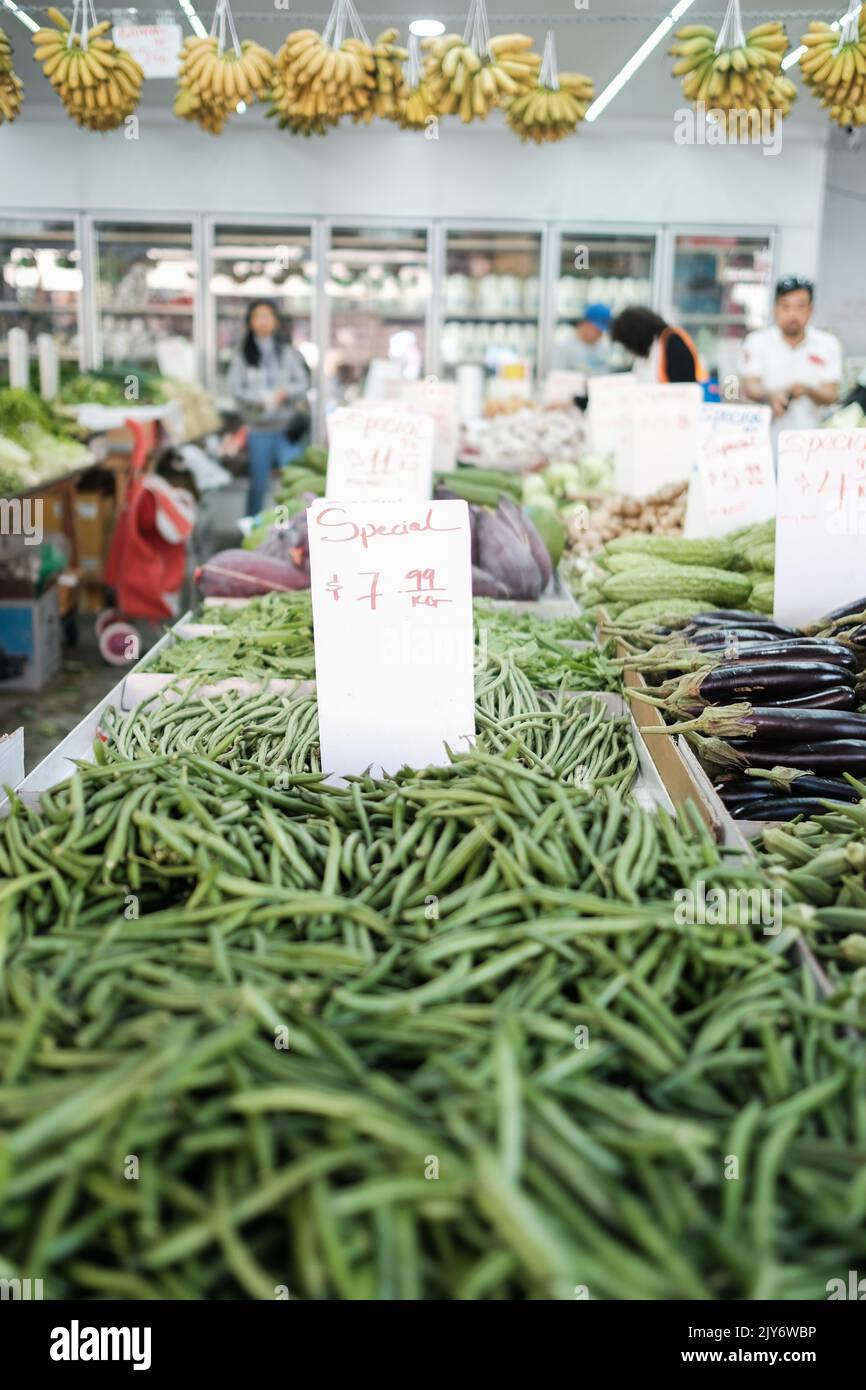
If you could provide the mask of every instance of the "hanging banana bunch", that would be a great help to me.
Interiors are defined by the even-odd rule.
[[[268,95],[273,78],[274,58],[265,48],[250,40],[240,42],[228,0],[217,0],[210,37],[188,37],[181,48],[181,62],[174,111],[180,118],[193,121],[213,134],[221,133],[227,120],[241,102],[249,104]]]
[[[801,41],[807,50],[800,59],[800,69],[806,82],[834,121],[844,128],[866,125],[866,8],[861,10],[856,0],[850,0],[849,10],[839,27],[816,21],[811,23],[808,32]]]
[[[14,121],[20,112],[23,94],[23,84],[14,72],[12,64],[12,45],[5,33],[0,28],[0,124]]]
[[[345,115],[362,119],[369,108],[375,113],[375,97],[377,86],[377,60],[352,0],[335,0],[324,31],[300,30],[289,35],[276,55],[272,103],[268,115],[276,118],[280,127],[303,135],[323,134]]]
[[[69,114],[81,127],[100,132],[116,129],[134,112],[139,102],[144,75],[140,67],[127,51],[118,48],[106,35],[112,26],[107,20],[97,24],[92,0],[76,0],[71,21],[54,7],[45,11],[57,27],[41,28],[32,35],[36,57]]]
[[[375,81],[372,102],[353,115],[355,122],[369,123],[376,117],[393,121],[400,121],[408,94],[402,65],[408,57],[408,51],[398,45],[399,33],[393,28],[385,31],[376,38],[372,47]]]
[[[531,140],[538,144],[559,141],[574,133],[586,114],[595,94],[592,79],[580,73],[558,73],[554,33],[551,29],[547,35],[538,83],[528,92],[514,98],[507,109],[506,122],[524,141]]]
[[[757,26],[744,33],[739,0],[730,0],[720,32],[703,25],[689,25],[678,30],[670,54],[678,58],[672,74],[682,78],[682,90],[688,99],[715,109],[730,111],[777,111],[787,117],[797,94],[796,86],[780,72],[782,59],[789,45],[783,23],[775,21]]]
[[[464,36],[448,34],[436,39],[427,39],[422,43],[428,54],[426,69],[426,83],[439,115],[458,114],[465,123],[486,118],[496,107],[507,108],[513,100],[537,84],[542,58],[532,50],[534,40],[521,34],[509,34],[491,38],[484,0],[472,0]]]
[[[404,98],[399,119],[402,126],[407,129],[426,129],[431,121],[437,117],[435,102],[424,75],[420,51],[420,42],[417,36],[410,34],[404,88]]]

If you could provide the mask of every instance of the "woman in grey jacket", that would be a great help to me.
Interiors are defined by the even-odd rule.
[[[228,387],[237,402],[241,416],[248,429],[248,449],[250,470],[247,513],[255,516],[264,506],[271,474],[274,469],[284,467],[303,450],[309,436],[309,413],[307,395],[310,384],[310,372],[301,354],[290,343],[291,323],[282,323],[275,308],[268,300],[251,302],[247,312],[245,336],[233,359],[229,372]]]

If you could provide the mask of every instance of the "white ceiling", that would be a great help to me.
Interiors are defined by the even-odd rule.
[[[537,0],[522,7],[515,0],[506,5],[487,4],[492,32],[522,31],[534,37],[540,50],[548,27],[555,28],[560,68],[590,73],[599,93],[669,11],[673,0],[588,0],[588,9],[575,8],[582,0]],[[667,55],[670,39],[663,41],[600,119],[669,119],[678,104],[679,84],[670,74],[674,60]],[[232,5],[241,36],[253,38],[275,51],[290,28],[320,27],[330,8],[328,0],[251,0],[238,0]],[[356,6],[371,36],[391,24],[399,27],[404,41],[410,19],[422,17],[441,18],[450,30],[463,30],[467,6],[451,0],[356,0]],[[26,102],[49,107],[57,100],[33,59],[29,31],[4,10],[0,0],[0,21],[15,46],[15,67],[25,84]],[[814,6],[796,11],[797,17],[788,20],[789,38],[796,43],[812,18],[834,17],[846,9],[845,0],[838,0],[832,8]],[[828,121],[813,98],[803,88],[791,119],[798,126],[820,127]],[[703,22],[720,25],[726,0],[697,0],[682,23]],[[170,108],[174,88],[170,82],[150,82],[146,86],[144,106]],[[157,12],[176,11],[187,34],[191,30],[173,0],[144,0],[139,11],[143,20],[152,19]],[[775,13],[753,0],[741,0],[746,23],[763,23]],[[197,12],[209,27],[214,0],[200,0]],[[43,18],[42,6],[23,5],[36,20]],[[96,1],[100,19],[112,14]]]

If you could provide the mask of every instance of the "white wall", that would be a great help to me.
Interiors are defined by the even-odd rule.
[[[233,212],[237,215],[264,213],[503,218],[698,224],[712,229],[728,225],[777,226],[782,231],[777,260],[781,271],[817,272],[825,166],[824,133],[786,131],[784,150],[774,158],[758,148],[690,147],[674,144],[672,122],[623,123],[609,117],[558,146],[524,146],[503,127],[464,128],[444,122],[437,142],[389,127],[347,128],[310,141],[288,136],[252,112],[216,139],[161,112],[143,112],[139,140],[93,135],[44,110],[31,107],[14,127],[0,127],[0,208]]]
[[[866,209],[866,142],[860,141],[852,148],[849,139],[841,132],[836,132],[829,147],[822,243],[821,266],[817,289],[817,317],[822,326],[830,328],[839,335],[849,355],[866,358],[866,277],[863,258],[864,240],[862,230]]]

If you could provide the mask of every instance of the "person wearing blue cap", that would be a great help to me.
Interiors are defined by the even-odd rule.
[[[612,316],[610,308],[601,302],[587,305],[582,318],[577,322],[574,334],[567,340],[554,346],[552,367],[556,370],[583,372],[588,375],[606,373],[609,368],[610,342],[608,332]]]

